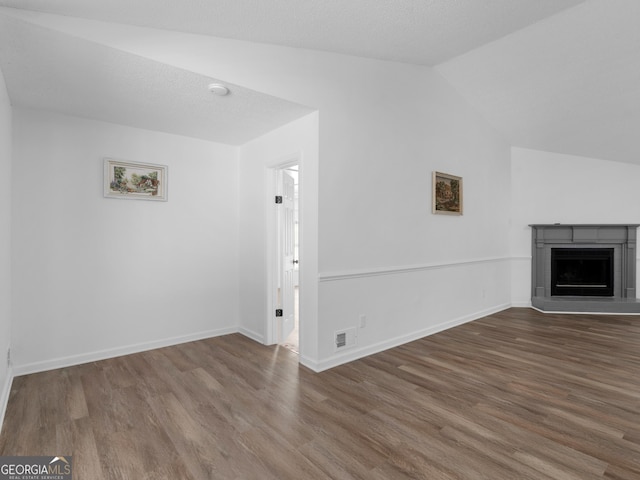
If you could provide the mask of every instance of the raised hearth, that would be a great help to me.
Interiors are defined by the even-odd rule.
[[[640,313],[640,301],[636,297],[636,240],[638,224],[582,224],[570,225],[562,224],[540,225],[536,224],[532,226],[532,305],[543,311],[607,313]]]

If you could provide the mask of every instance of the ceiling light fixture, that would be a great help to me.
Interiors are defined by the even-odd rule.
[[[221,84],[217,83],[213,83],[208,86],[209,91],[219,96],[224,96],[229,94],[230,93],[229,89],[225,86]]]

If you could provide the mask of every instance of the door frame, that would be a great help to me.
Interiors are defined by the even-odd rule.
[[[279,173],[294,165],[298,165],[298,203],[302,194],[301,190],[303,169],[301,152],[296,152],[269,163],[266,167],[266,191],[267,197],[266,202],[267,210],[266,241],[267,255],[267,306],[265,330],[266,334],[266,345],[272,345],[278,343],[279,338],[278,334],[279,320],[275,315],[275,311],[277,304],[277,296],[280,252],[278,250],[278,211],[275,202],[275,196],[280,194],[282,184]],[[299,335],[302,335],[302,321],[301,310],[302,300],[299,296],[298,312],[299,326]],[[303,261],[298,264],[299,276],[299,289],[302,290],[302,281]],[[298,204],[299,226],[302,221],[300,205]],[[299,235],[298,241],[301,242],[301,236]],[[302,249],[300,242],[299,253]],[[301,342],[299,342],[301,350]]]

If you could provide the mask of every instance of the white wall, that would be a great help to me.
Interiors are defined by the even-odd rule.
[[[402,343],[507,307],[509,303],[508,221],[509,209],[509,148],[456,94],[433,70],[391,65],[379,65],[376,73],[365,69],[358,73],[361,89],[349,92],[352,108],[336,126],[329,120],[325,126],[325,111],[321,108],[320,221],[319,357],[319,369]],[[431,211],[431,173],[435,170],[462,176],[464,184],[464,215],[460,217],[433,215]],[[357,348],[339,355],[334,352],[335,331],[358,326],[361,314],[367,317],[366,327],[357,329]],[[381,95],[386,85],[397,85],[391,94]]]
[[[310,358],[310,367],[320,369],[420,335],[506,307],[510,302],[508,225],[509,217],[509,148],[432,68],[187,34],[58,17],[51,24],[64,31],[143,56],[309,106],[319,111],[318,254],[319,266],[317,356]],[[430,211],[431,173],[434,169],[465,177],[465,215],[461,217],[433,216]],[[359,290],[370,293],[359,302],[358,312],[372,316],[367,328],[360,332],[358,348],[343,357],[333,353],[333,331],[356,324],[352,300]],[[370,276],[380,269],[392,269],[396,273],[382,277]],[[411,292],[405,291],[408,277],[413,279]],[[374,311],[382,309],[391,315],[375,316]],[[489,273],[499,280],[484,279]],[[479,282],[467,282],[467,278],[478,278]],[[351,273],[365,274],[352,279]],[[423,272],[416,278],[416,267]]]
[[[318,207],[317,203],[318,153],[318,113],[313,113],[246,144],[240,150],[240,179],[239,197],[240,219],[239,241],[240,251],[239,275],[240,283],[240,319],[241,331],[252,338],[265,343],[278,341],[269,334],[267,317],[270,311],[269,296],[273,293],[269,287],[268,264],[275,268],[272,252],[275,247],[266,242],[270,224],[275,227],[275,204],[269,195],[273,180],[270,169],[277,165],[294,160],[299,162],[300,180],[299,191],[300,233],[300,319],[300,353],[302,362],[317,358],[317,339],[318,321],[316,296],[318,274],[317,243]]]
[[[13,349],[16,374],[35,371],[237,330],[238,321],[237,238],[237,148],[165,134],[38,111],[14,109],[13,222]],[[103,198],[103,157],[108,157],[168,165],[168,203]]]
[[[12,145],[12,111],[2,72],[0,70],[0,425],[1,427],[10,387],[11,373],[6,361],[7,351],[11,344],[11,167]]]
[[[322,368],[420,334],[505,307],[510,301],[510,290],[504,280],[510,276],[508,234],[509,148],[432,68],[188,34],[62,17],[41,17],[40,23],[99,43],[306,105],[319,111],[319,143],[318,190],[318,236],[319,288],[314,294],[318,305],[317,353],[309,366]],[[361,308],[364,315],[382,307],[394,315],[371,321],[348,358],[336,356],[332,350],[334,330],[355,324],[351,302],[338,294],[345,289],[371,291]],[[461,217],[434,216],[430,213],[431,173],[434,169],[465,177],[465,215]],[[417,268],[426,273],[417,279],[410,298],[421,299],[425,292],[434,297],[428,302],[415,301],[410,308],[402,304],[406,276],[412,276]],[[382,269],[393,269],[384,284],[372,283],[368,275]],[[482,277],[495,270],[498,281],[470,283],[458,279]],[[354,272],[366,274],[355,280],[349,276]],[[386,325],[394,326],[390,336]]]
[[[531,293],[531,230],[529,224],[578,223],[640,223],[640,188],[640,166],[576,156],[517,148],[513,148],[511,161],[512,209],[512,223],[510,237],[512,256],[512,301],[514,305],[530,305]]]

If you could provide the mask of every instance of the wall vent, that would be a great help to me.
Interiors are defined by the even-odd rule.
[[[336,331],[334,337],[334,350],[337,351],[342,350],[346,348],[352,347],[356,345],[357,333],[356,328],[350,328],[340,331]]]

